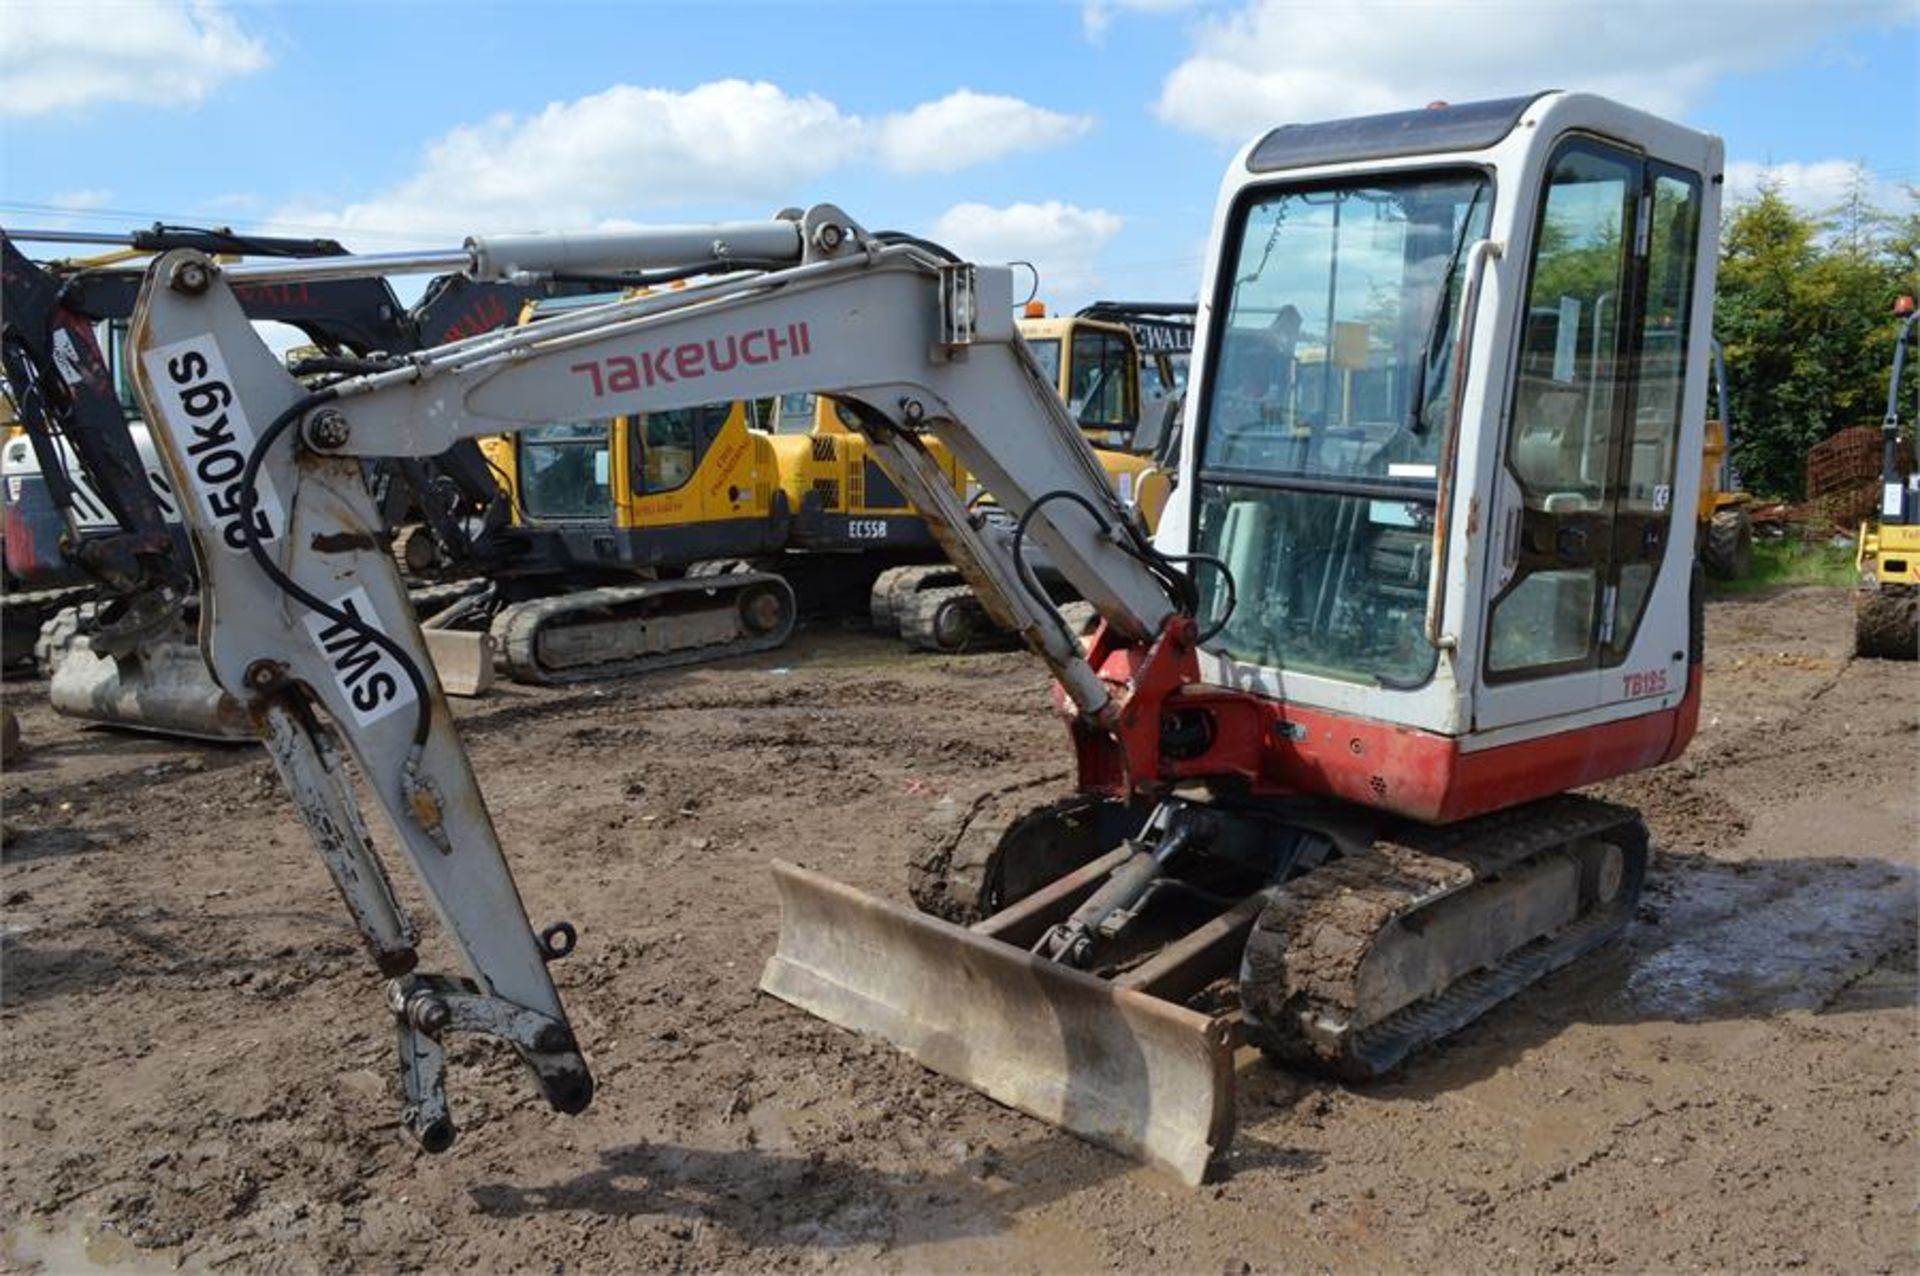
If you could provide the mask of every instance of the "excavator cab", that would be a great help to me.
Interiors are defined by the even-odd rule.
[[[1179,504],[1160,535],[1168,549],[1217,555],[1228,571],[1202,574],[1203,614],[1220,625],[1203,661],[1208,681],[1429,734],[1464,759],[1490,731],[1546,739],[1596,717],[1642,720],[1647,755],[1667,750],[1694,667],[1691,493],[1698,491],[1719,170],[1717,143],[1591,97],[1550,95],[1274,131],[1250,149],[1222,208]],[[1404,802],[1408,813],[1432,819],[1489,803],[1455,781],[1441,803]],[[1417,777],[1380,772],[1387,806]],[[1258,376],[1235,370],[1237,360],[1265,361]]]
[[[1054,317],[1030,313],[1017,321],[1021,333],[1047,377],[1054,383],[1093,445],[1101,448],[1132,450],[1141,418],[1140,392],[1141,358],[1131,330],[1122,324],[1078,316]]]

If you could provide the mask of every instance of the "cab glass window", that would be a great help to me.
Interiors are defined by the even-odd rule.
[[[1547,195],[1538,224],[1506,462],[1524,497],[1518,573],[1492,607],[1487,654],[1488,677],[1570,669],[1590,660],[1606,571],[1618,409],[1632,363],[1621,356],[1630,305],[1631,227],[1640,169],[1639,158],[1586,140],[1564,145],[1549,174]]]
[[[536,519],[603,519],[611,516],[609,422],[603,420],[549,424],[521,431],[517,437],[521,505],[525,514]]]
[[[776,433],[786,435],[810,433],[814,426],[816,409],[816,396],[810,393],[791,393],[779,397]]]
[[[1058,387],[1060,383],[1061,353],[1061,342],[1057,339],[1029,339],[1028,344],[1049,385]]]
[[[1486,233],[1493,196],[1490,180],[1477,170],[1449,170],[1267,192],[1242,208],[1202,403],[1197,420],[1201,461],[1196,507],[1196,544],[1229,564],[1237,589],[1237,607],[1210,646],[1237,660],[1358,683],[1394,687],[1417,686],[1431,677],[1437,655],[1424,636],[1438,491],[1457,352],[1453,349],[1468,249]],[[1218,572],[1200,572],[1204,618],[1217,617],[1228,605]]]
[[[1131,375],[1134,357],[1129,343],[1118,334],[1097,330],[1080,329],[1073,336],[1068,404],[1073,414],[1084,426],[1130,429],[1138,417],[1133,402]]]
[[[630,455],[635,472],[635,490],[640,494],[655,494],[677,490],[690,479],[715,436],[724,425],[731,410],[731,403],[639,414],[629,418]]]
[[[1275,195],[1247,209],[1224,327],[1217,343],[1206,412],[1204,461],[1209,466],[1300,476],[1433,482],[1445,442],[1447,402],[1454,374],[1455,315],[1468,246],[1485,234],[1491,203],[1490,183],[1476,172],[1356,184]]]
[[[1609,619],[1603,665],[1624,660],[1642,617],[1679,502],[1674,490],[1692,306],[1701,195],[1699,178],[1694,174],[1657,171],[1652,178],[1646,262],[1646,299],[1624,480],[1619,491],[1614,542],[1621,561],[1613,614]]]

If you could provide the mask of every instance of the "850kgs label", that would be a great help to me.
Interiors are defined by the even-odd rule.
[[[201,517],[229,551],[246,552],[241,478],[256,437],[233,387],[233,381],[216,342],[203,336],[147,351],[142,358],[165,426],[184,465]],[[271,481],[263,470],[256,481],[252,531],[262,544],[277,539],[285,525],[284,508]]]

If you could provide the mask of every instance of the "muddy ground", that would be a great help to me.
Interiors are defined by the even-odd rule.
[[[902,858],[918,820],[954,786],[1058,771],[1063,745],[1034,663],[1017,654],[911,659],[870,636],[815,626],[774,658],[562,694],[511,688],[462,711],[475,761],[535,921],[573,920],[583,941],[555,973],[598,1073],[600,1096],[584,1117],[553,1116],[499,1052],[462,1046],[450,1081],[462,1141],[447,1156],[422,1156],[397,1128],[381,989],[291,811],[258,754],[80,730],[50,717],[32,683],[7,685],[35,751],[5,775],[4,964],[0,968],[0,1265],[597,1270],[619,1268],[1337,1269],[1778,1268],[1913,1270],[1916,1265],[1916,907],[1920,670],[1847,660],[1850,617],[1842,594],[1804,591],[1712,606],[1704,729],[1682,763],[1603,790],[1646,811],[1659,850],[1644,908],[1628,939],[1517,999],[1386,1083],[1350,1089],[1243,1062],[1240,1137],[1218,1183],[1194,1192],[1006,1109],[753,991],[777,924],[767,860],[789,856],[871,890],[903,895]]]

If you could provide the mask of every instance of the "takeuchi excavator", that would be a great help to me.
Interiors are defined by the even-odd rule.
[[[563,271],[678,270],[690,286],[414,353],[316,388],[292,379],[248,326],[234,286],[368,269],[349,259],[224,268],[198,251],[170,252],[149,271],[132,335],[140,394],[161,438],[202,571],[204,652],[218,679],[244,701],[388,984],[410,1132],[435,1151],[455,1138],[445,1087],[446,1039],[472,1032],[510,1044],[558,1111],[586,1108],[593,1076],[549,972],[578,939],[566,923],[531,928],[361,479],[363,457],[437,455],[457,440],[546,424],[814,390],[842,403],[982,598],[1049,665],[1079,779],[1074,789],[988,829],[991,801],[960,804],[946,864],[921,858],[918,893],[944,916],[868,897],[793,864],[777,867],[782,930],[761,987],[1040,1117],[1197,1181],[1232,1134],[1234,1043],[1245,1038],[1282,1062],[1376,1076],[1626,927],[1647,870],[1648,832],[1636,812],[1574,791],[1678,756],[1700,708],[1701,584],[1692,553],[1722,168],[1719,140],[1592,95],[1556,93],[1273,130],[1239,153],[1223,181],[1202,290],[1179,483],[1155,537],[1118,498],[1012,318],[1013,270],[966,262],[919,238],[869,231],[831,204],[771,220],[574,235],[477,238],[404,264],[491,279]],[[466,965],[464,974],[427,972],[345,777],[350,754]],[[1085,646],[1022,564],[1033,541],[1103,618]],[[977,519],[921,443],[937,437],[1012,517]]]

